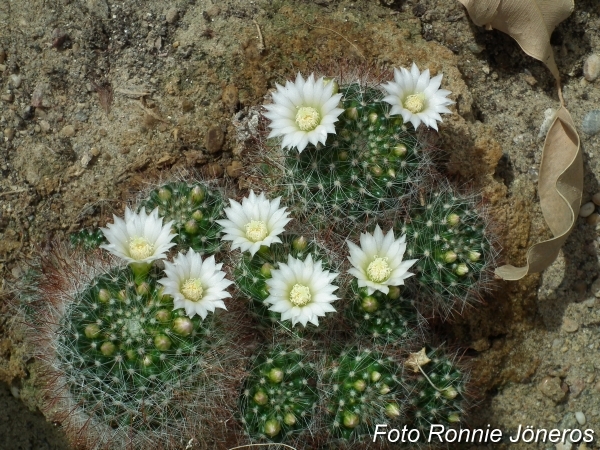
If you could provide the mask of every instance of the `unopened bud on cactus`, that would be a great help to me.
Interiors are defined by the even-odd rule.
[[[275,419],[271,419],[265,422],[264,431],[266,435],[270,437],[274,437],[280,433],[281,429],[281,425],[279,421]]]
[[[261,275],[266,278],[270,278],[271,276],[271,270],[275,268],[274,267],[272,264],[268,263],[264,263],[261,268],[260,273],[261,271]]]
[[[449,216],[448,214],[447,221],[448,225],[452,226],[456,226],[459,222],[460,224],[460,216],[457,214],[450,214]]]
[[[259,405],[266,405],[268,402],[268,398],[267,394],[264,391],[260,390],[255,393],[255,394],[253,398],[254,402]]]
[[[305,250],[308,244],[308,243],[307,239],[303,236],[302,236],[295,238],[292,243],[292,245],[293,249],[300,252]]]
[[[393,419],[399,417],[401,414],[400,408],[399,408],[398,404],[394,403],[391,403],[386,406],[385,411],[387,416]]]
[[[467,265],[465,264],[459,264],[456,268],[455,273],[460,276],[462,276],[466,275],[469,271],[469,269]]]
[[[283,379],[284,374],[282,370],[279,368],[273,368],[269,371],[268,376],[269,380],[274,383],[280,383]]]
[[[444,262],[448,263],[452,263],[455,262],[458,256],[455,252],[451,251],[447,251],[443,256],[443,258]]]
[[[177,317],[173,322],[172,328],[175,333],[181,336],[189,336],[192,334],[194,327],[192,320],[187,317]]]

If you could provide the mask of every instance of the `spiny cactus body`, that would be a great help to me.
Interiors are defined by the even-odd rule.
[[[358,288],[355,280],[351,287],[354,294],[352,304],[346,311],[358,337],[366,337],[372,339],[374,344],[392,345],[398,347],[403,345],[417,337],[420,333],[421,321],[418,312],[399,287],[391,286],[388,295],[378,291],[369,296],[366,288]]]
[[[67,261],[59,270],[42,273],[38,298],[45,300],[30,303],[35,310],[32,333],[39,344],[36,348],[47,364],[47,392],[54,417],[65,425],[73,442],[89,448],[175,448],[176,443],[207,426],[215,400],[221,395],[223,376],[215,371],[214,356],[222,343],[215,320],[186,317],[183,309],[173,310],[172,298],[161,294],[162,288],[156,283],[159,273],[150,272],[142,282],[126,267],[95,263],[95,267],[86,268],[72,260],[70,268]]]
[[[403,397],[402,388],[398,377],[401,369],[389,358],[380,353],[366,349],[350,348],[341,353],[338,357],[332,360],[322,375],[325,407],[327,416],[325,419],[328,430],[334,437],[352,441],[373,435],[376,423],[397,423],[403,414],[401,401]]]
[[[323,261],[323,268],[331,270],[332,264],[325,249],[313,240],[308,240],[304,237],[291,234],[285,234],[280,237],[283,243],[276,243],[268,247],[263,246],[253,257],[244,252],[238,262],[234,272],[236,284],[243,294],[250,298],[250,309],[263,326],[268,326],[280,323],[281,314],[269,310],[269,306],[263,302],[270,295],[265,281],[271,277],[271,270],[279,268],[279,263],[286,263],[289,255],[297,259],[303,260],[311,254],[314,261]],[[291,329],[291,321],[283,321],[285,329]],[[310,330],[316,330],[315,326],[309,325]]]
[[[307,431],[311,427],[313,415],[318,403],[318,395],[316,389],[316,376],[314,364],[308,361],[306,354],[300,349],[288,349],[284,346],[278,345],[271,348],[265,349],[255,360],[249,374],[240,400],[241,416],[246,432],[252,438],[270,440],[276,442],[280,442],[296,434]]]
[[[159,187],[153,190],[146,199],[141,202],[139,208],[145,208],[148,213],[158,207],[159,216],[164,218],[164,222],[174,221],[173,227],[178,236],[173,240],[182,248],[191,248],[201,254],[209,254],[219,251],[221,245],[220,241],[221,227],[214,221],[222,216],[223,201],[219,193],[200,183],[172,182]]]
[[[426,307],[446,315],[456,310],[461,311],[466,304],[475,300],[479,292],[487,287],[488,273],[494,262],[495,253],[491,244],[487,220],[475,196],[463,196],[456,193],[448,186],[444,186],[426,197],[423,204],[411,209],[410,217],[401,228],[401,232],[407,236],[407,257],[420,260],[414,266],[421,293],[420,299],[427,303]]]
[[[104,235],[100,229],[84,229],[78,232],[71,233],[69,237],[70,242],[73,247],[80,247],[86,250],[90,250],[98,248],[102,244],[107,242]]]
[[[420,153],[414,131],[407,131],[400,117],[389,118],[390,105],[382,101],[383,93],[378,89],[355,83],[340,88],[344,96],[342,102],[345,109],[336,126],[336,134],[329,134],[325,145],[309,146],[300,153],[295,150],[285,151],[275,159],[282,159],[283,177],[277,182],[283,187],[282,194],[288,198],[288,203],[293,210],[320,228],[333,224],[342,229],[352,228],[370,219],[375,219],[388,209],[397,209],[412,192],[424,173],[425,157]]]
[[[409,407],[408,417],[414,427],[422,431],[421,436],[425,435],[433,423],[448,427],[456,425],[462,421],[467,403],[465,393],[468,380],[468,373],[459,367],[456,360],[447,356],[442,349],[426,349],[425,353],[430,361],[421,365],[420,370],[416,371],[413,378],[408,377],[404,379],[411,393],[408,397]]]

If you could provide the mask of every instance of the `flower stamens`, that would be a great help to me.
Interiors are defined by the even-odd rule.
[[[154,244],[150,243],[148,239],[142,236],[137,236],[131,238],[129,242],[129,250],[131,258],[138,260],[143,260],[153,255],[154,253]]]
[[[203,289],[202,284],[200,279],[196,278],[191,278],[186,280],[183,284],[181,288],[181,292],[185,299],[196,302],[202,299],[203,295]]]
[[[292,289],[290,293],[289,299],[291,303],[295,306],[304,306],[310,303],[312,296],[309,287],[299,284],[295,284]]]
[[[268,230],[266,225],[264,221],[257,220],[253,220],[245,225],[246,232],[246,236],[250,241],[255,243],[264,240],[268,234]]]
[[[376,283],[380,283],[383,282],[389,278],[392,272],[389,266],[387,257],[382,258],[377,256],[375,256],[374,260],[368,265],[367,270],[367,274],[370,280]]]
[[[414,94],[407,96],[403,103],[403,106],[412,113],[415,114],[421,113],[425,108],[425,96],[422,92],[417,94]]]
[[[319,112],[315,108],[309,107],[299,107],[295,119],[295,121],[301,131],[311,131],[315,129],[319,124],[321,118]]]

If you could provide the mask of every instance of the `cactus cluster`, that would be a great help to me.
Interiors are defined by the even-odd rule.
[[[309,146],[301,152],[284,153],[271,149],[277,155],[272,158],[282,161],[283,170],[276,182],[282,187],[281,192],[296,215],[304,218],[319,228],[325,228],[332,225],[342,229],[358,226],[381,217],[385,211],[398,209],[415,191],[416,187],[423,177],[427,164],[425,155],[419,151],[419,145],[414,133],[402,126],[402,118],[389,116],[389,104],[382,101],[383,93],[374,87],[354,83],[340,88],[344,112],[339,118],[338,133],[328,135],[325,145]]]
[[[488,281],[488,272],[492,266],[495,254],[490,241],[487,221],[475,196],[461,195],[449,186],[444,186],[428,194],[422,205],[412,207],[410,216],[398,227],[407,237],[407,253],[409,257],[420,260],[415,264],[416,276],[421,292],[420,298],[427,304],[426,308],[446,314],[456,311],[461,311],[466,304],[475,300]]]
[[[307,431],[311,426],[314,413],[318,403],[318,396],[316,388],[317,376],[314,365],[300,348],[289,349],[282,345],[265,348],[256,358],[246,380],[240,400],[241,420],[245,427],[246,432],[251,438],[268,439],[277,442],[290,439],[294,435]]]
[[[201,254],[211,254],[219,251],[221,247],[220,236],[221,227],[215,221],[222,216],[223,200],[218,190],[208,188],[204,183],[171,182],[158,187],[150,192],[146,199],[141,201],[138,208],[145,208],[148,213],[158,207],[159,216],[164,218],[165,222],[173,221],[173,227],[177,236],[174,241],[182,248],[191,248]]]
[[[275,137],[284,136],[280,142],[266,140],[265,150],[274,166],[262,169],[266,190],[225,206],[220,192],[199,181],[173,181],[157,187],[136,204],[137,214],[126,207],[125,216],[97,232],[84,231],[71,238],[75,246],[94,249],[106,237],[108,244],[101,247],[128,264],[107,263],[83,276],[85,266],[41,272],[35,288],[48,304],[23,295],[23,309],[31,318],[36,309],[48,316],[47,322],[33,320],[35,333],[42,334],[52,375],[48,390],[76,429],[76,442],[88,447],[175,448],[191,437],[207,442],[205,431],[237,418],[250,442],[298,443],[310,436],[320,445],[326,440],[349,445],[369,443],[378,424],[427,430],[433,424],[457,424],[465,410],[467,373],[451,358],[424,342],[426,324],[417,307],[448,313],[461,309],[484,284],[494,254],[487,234],[486,221],[474,198],[457,194],[445,184],[415,204],[430,163],[421,150],[414,127],[423,122],[433,127],[449,101],[435,78],[432,89],[397,99],[392,95],[410,85],[387,86],[356,82],[332,88],[336,83],[298,77],[295,85],[278,86],[278,104],[266,105]],[[227,308],[233,282],[248,306],[231,308],[246,319],[243,326],[226,327]],[[240,344],[234,335],[239,328],[263,343],[246,368],[242,362],[255,348]],[[225,248],[230,249],[224,271],[220,259]],[[222,401],[224,391],[237,398]],[[101,252],[87,253],[87,258],[96,259]],[[233,380],[225,389],[225,373]],[[286,229],[291,220],[303,221]],[[305,103],[293,106],[292,98]]]

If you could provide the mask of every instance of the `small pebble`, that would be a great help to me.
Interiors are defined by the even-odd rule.
[[[600,74],[600,56],[596,54],[593,54],[588,57],[584,63],[583,70],[584,75],[585,79],[589,81],[593,81],[597,79]]]
[[[563,320],[562,329],[567,332],[571,333],[577,331],[577,330],[579,326],[577,322],[569,318],[564,318]]]
[[[595,212],[594,213],[587,217],[586,222],[591,225],[598,225],[596,224],[600,223],[600,214],[599,214]]]
[[[583,204],[580,209],[579,214],[580,217],[585,218],[591,215],[594,211],[596,207],[596,205],[592,202],[588,202],[584,204]]]
[[[168,23],[172,24],[176,22],[177,22],[178,18],[179,18],[179,14],[176,8],[171,8],[166,12],[165,16]]]
[[[22,78],[21,76],[16,74],[12,74],[10,77],[10,81],[12,86],[15,88],[21,87],[20,86],[22,82]]]
[[[564,398],[566,394],[561,388],[561,383],[560,378],[547,376],[542,380],[538,386],[538,388],[542,394],[549,398],[556,403],[561,402]]]
[[[576,416],[577,422],[581,425],[585,425],[586,421],[586,418],[583,412],[579,411],[575,413],[575,418]]]
[[[4,131],[4,134],[7,141],[11,141],[14,137],[15,133],[14,129],[10,128],[6,128]]]
[[[590,290],[592,294],[596,297],[600,297],[600,277],[593,282],[591,287]]]
[[[70,125],[66,125],[61,131],[60,134],[64,137],[73,137],[75,134],[75,130],[74,126]]]
[[[237,178],[241,175],[241,171],[243,166],[241,162],[236,160],[233,160],[231,164],[227,166],[226,170],[228,175],[232,178]]]
[[[39,123],[42,131],[47,132],[50,130],[50,126],[49,122],[45,120],[41,120]]]
[[[600,130],[600,110],[593,110],[586,114],[583,120],[582,125],[582,129],[585,133],[589,135],[593,135],[597,134]]]
[[[592,200],[595,204],[600,206],[600,193],[596,193],[592,198]]]
[[[9,103],[12,103],[14,100],[14,96],[11,92],[10,94],[5,94],[0,97],[3,101],[5,101]]]
[[[223,132],[219,126],[212,126],[208,131],[205,137],[205,146],[208,152],[212,154],[219,152],[221,150],[224,143],[225,136]]]

